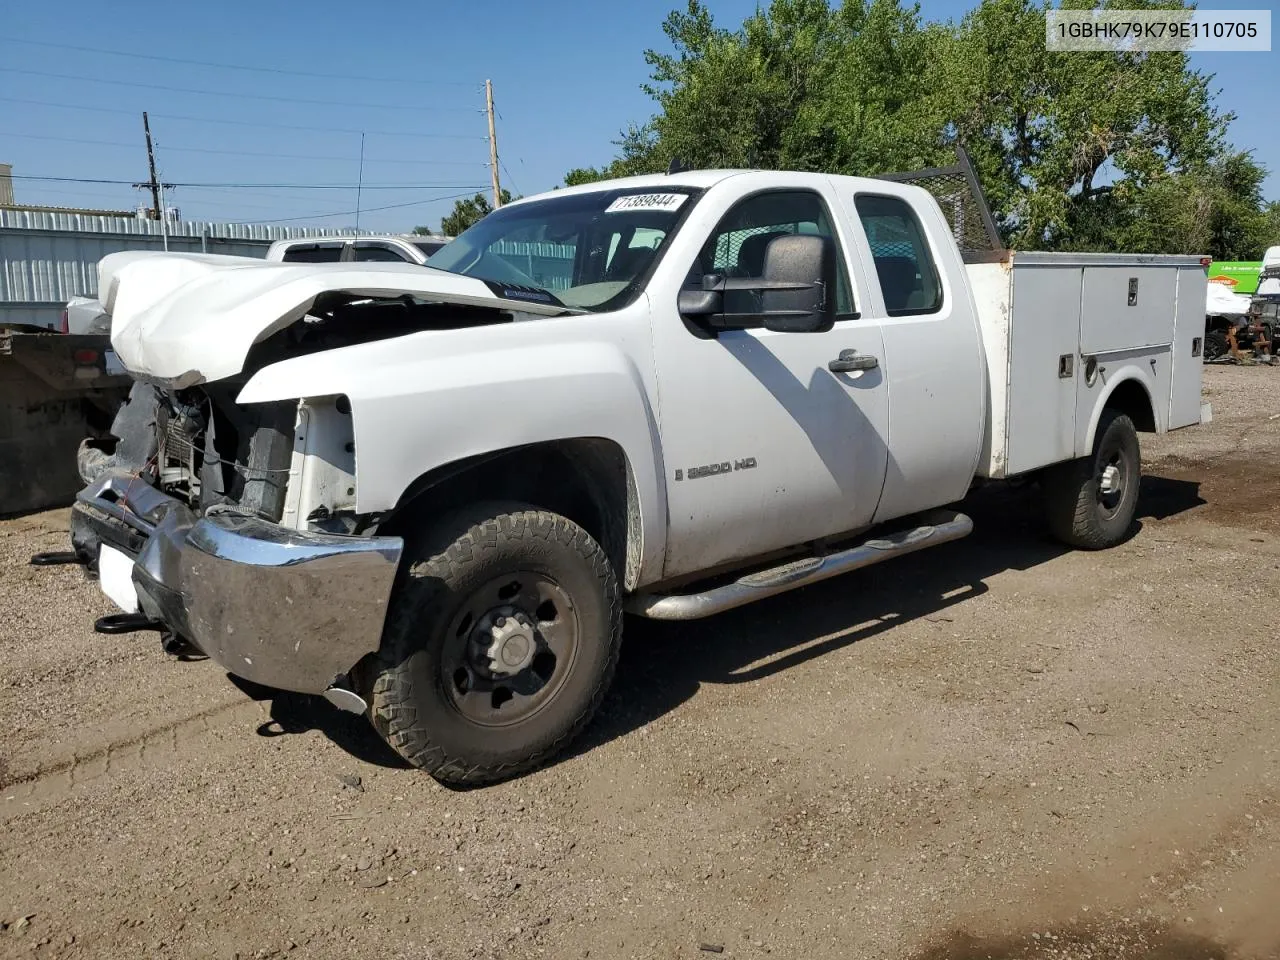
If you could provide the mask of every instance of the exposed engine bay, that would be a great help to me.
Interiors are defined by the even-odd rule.
[[[292,528],[343,533],[361,533],[371,519],[355,516],[355,455],[350,404],[341,396],[239,405],[235,399],[255,372],[284,359],[435,329],[453,329],[513,322],[513,312],[490,308],[422,301],[411,296],[373,298],[335,292],[319,295],[304,317],[251,347],[244,370],[237,376],[179,390],[167,390],[139,380],[118,413],[108,439],[84,441],[77,461],[86,485],[108,471],[128,474],[187,504],[200,516],[211,510],[240,512]]]

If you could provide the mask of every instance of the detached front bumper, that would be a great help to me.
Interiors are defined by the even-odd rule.
[[[71,531],[74,548],[83,556],[97,559],[103,543],[133,559],[132,582],[140,612],[165,624],[233,674],[273,688],[318,694],[345,685],[348,672],[366,655],[377,650],[403,543],[396,537],[361,538],[297,531],[235,512],[209,512],[200,519],[184,504],[127,475],[107,474],[82,490],[72,510]]]

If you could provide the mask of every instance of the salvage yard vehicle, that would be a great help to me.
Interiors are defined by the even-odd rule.
[[[1162,433],[1209,419],[1201,400],[1205,274],[1198,257],[1037,253],[973,248],[963,236],[988,215],[904,180],[771,171],[677,171],[568,188],[501,206],[419,266],[378,263],[297,264],[161,253],[104,258],[99,268],[115,349],[137,383],[72,514],[73,549],[124,613],[99,623],[106,630],[151,629],[194,645],[231,673],[266,686],[317,694],[368,718],[404,759],[450,784],[492,783],[548,761],[583,729],[599,705],[617,664],[625,612],[672,621],[699,618],[968,535],[973,522],[956,508],[974,485],[1017,477],[1041,482],[1049,530],[1076,548],[1105,549],[1130,535],[1140,483],[1139,431]],[[545,254],[534,284],[525,258]]]
[[[421,264],[450,241],[448,237],[431,235],[387,236],[381,235],[284,239],[275,241],[268,249],[265,259],[272,261],[313,263],[349,262],[405,262]]]

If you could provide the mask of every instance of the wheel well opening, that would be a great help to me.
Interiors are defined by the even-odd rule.
[[[626,459],[620,447],[607,439],[586,438],[528,445],[478,456],[431,471],[412,483],[390,515],[378,526],[381,533],[411,538],[438,517],[459,507],[485,500],[515,500],[565,516],[585,529],[604,549],[620,578],[630,573],[630,566],[637,562],[640,545],[628,543],[636,528],[629,521],[629,486]]]
[[[1145,388],[1141,383],[1135,380],[1127,380],[1119,385],[1108,398],[1105,406],[1129,417],[1139,432],[1155,432],[1156,424],[1151,400]]]

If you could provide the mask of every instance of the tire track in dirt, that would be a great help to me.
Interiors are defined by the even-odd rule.
[[[237,697],[164,724],[138,731],[136,735],[116,739],[97,749],[25,771],[0,766],[0,823],[63,800],[85,786],[106,777],[154,768],[176,758],[191,755],[199,741],[222,729],[235,727],[244,720],[265,716],[263,705]]]

